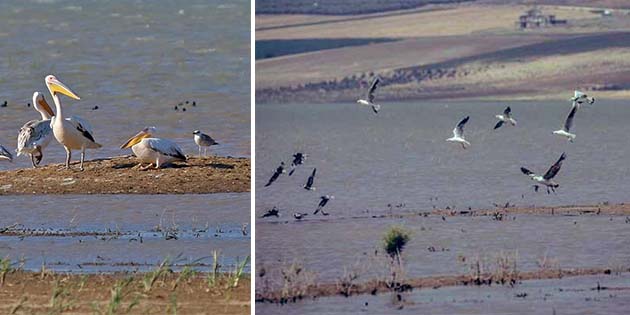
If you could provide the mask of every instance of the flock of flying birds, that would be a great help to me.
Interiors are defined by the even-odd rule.
[[[66,150],[65,168],[69,170],[72,150],[80,150],[81,154],[80,161],[80,170],[84,170],[85,149],[97,149],[103,146],[95,141],[90,123],[78,116],[67,117],[60,101],[60,94],[76,100],[81,98],[52,74],[45,77],[45,83],[52,97],[56,111],[53,111],[46,101],[43,94],[39,92],[33,93],[33,106],[41,115],[41,120],[32,120],[24,124],[19,132],[16,151],[18,156],[23,155],[28,155],[34,168],[39,165],[43,157],[43,152],[54,137]],[[135,155],[140,160],[139,169],[146,169],[152,166],[158,168],[174,161],[185,161],[186,157],[179,146],[171,140],[153,137],[156,127],[146,127],[123,144],[120,149],[131,148]],[[196,129],[193,133],[193,138],[199,149],[199,156],[203,146],[205,151],[210,146],[219,144],[214,139]],[[13,156],[7,149],[0,145],[0,160],[12,161]],[[142,163],[149,163],[145,168]]]
[[[543,175],[539,175],[522,166],[520,171],[536,183],[533,186],[534,191],[538,192],[540,186],[546,187],[547,193],[555,192],[555,189],[559,187],[559,184],[553,181],[566,157],[566,153],[562,153],[560,157]],[[572,105],[561,129],[553,131],[554,135],[565,137],[569,142],[573,142],[576,136],[571,130],[576,112],[583,103],[593,104],[595,99],[580,91],[575,90],[574,96],[570,99]],[[382,107],[375,102],[375,93],[381,80],[377,75],[369,85],[365,99],[356,100],[358,104],[371,107],[372,111],[377,115]],[[453,136],[445,141],[459,144],[463,149],[467,149],[471,144],[464,136],[464,128],[471,116],[465,116],[456,126],[453,130]],[[495,116],[498,120],[494,127],[495,130],[506,124],[513,126],[517,126],[517,122],[513,115],[509,106],[500,114]],[[295,153],[289,176],[293,174],[297,166],[303,164],[306,155],[302,153]],[[335,196],[325,195],[320,197],[320,202],[314,214],[316,214],[321,211],[323,215],[328,215],[323,209],[330,199],[334,199]],[[285,171],[285,165],[282,161],[279,167],[275,171],[265,186],[269,186],[279,178]],[[304,188],[308,190],[315,190],[312,186],[316,173],[316,169],[314,169]],[[279,216],[279,211],[276,206],[265,213],[262,217]],[[308,214],[298,212],[292,215],[299,220]]]

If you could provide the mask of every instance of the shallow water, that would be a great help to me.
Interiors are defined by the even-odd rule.
[[[192,130],[199,129],[206,132],[222,144],[211,149],[217,155],[250,156],[250,2],[245,0],[227,1],[214,0],[178,2],[174,1],[92,2],[73,0],[50,0],[46,1],[3,1],[0,5],[0,54],[0,102],[9,101],[8,107],[0,108],[0,144],[11,150],[15,149],[18,130],[27,120],[39,118],[39,114],[27,106],[35,89],[44,93],[51,105],[52,100],[44,84],[46,74],[54,74],[82,97],[81,102],[62,97],[66,115],[80,115],[93,125],[95,139],[105,147],[88,153],[88,159],[131,153],[117,149],[123,142],[145,126],[157,126],[157,135],[175,140],[187,154],[196,154],[197,148],[192,139]],[[62,163],[66,152],[54,141],[46,151],[43,163]],[[30,166],[29,158],[21,157],[14,164],[0,163],[0,169]],[[196,101],[197,107],[187,106],[187,112],[173,110],[175,104]]]
[[[343,314],[354,313],[379,314],[473,314],[624,314],[630,306],[630,276],[626,273],[619,275],[604,275],[564,278],[557,280],[544,280],[526,281],[512,288],[508,286],[452,287],[418,290],[405,295],[405,306],[401,309],[397,309],[398,304],[392,303],[392,298],[389,294],[375,295],[362,295],[349,298],[337,297],[323,298],[280,306],[271,304],[256,304],[257,314]],[[598,283],[607,290],[595,290]]]
[[[52,270],[78,272],[101,272],[127,270],[147,270],[153,268],[165,258],[170,257],[180,266],[191,262],[200,263],[199,270],[207,270],[214,250],[219,251],[224,271],[232,270],[237,261],[242,261],[250,252],[249,226],[245,228],[246,236],[241,227],[249,222],[250,193],[235,194],[189,195],[143,195],[37,196],[26,199],[22,196],[4,196],[0,209],[0,227],[13,227],[12,231],[23,231],[17,236],[0,235],[0,255],[15,261],[24,260],[24,268],[28,270],[39,270],[43,263]]]

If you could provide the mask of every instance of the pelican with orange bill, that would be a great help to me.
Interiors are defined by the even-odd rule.
[[[141,170],[145,170],[154,165],[156,169],[161,167],[163,165],[176,161],[185,161],[186,157],[182,152],[181,148],[174,142],[166,139],[152,137],[156,129],[155,127],[146,127],[139,132],[124,143],[120,148],[123,149],[131,148],[133,152],[140,161],[138,166]],[[142,167],[142,163],[149,163],[147,167]]]

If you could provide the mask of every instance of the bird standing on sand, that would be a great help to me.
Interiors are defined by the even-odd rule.
[[[578,106],[572,106],[571,110],[566,119],[563,128],[559,130],[553,131],[553,134],[561,136],[566,137],[569,142],[573,142],[576,136],[575,134],[569,132],[573,124],[573,120],[576,112],[578,108]]]
[[[494,127],[495,130],[499,128],[505,123],[509,123],[513,126],[516,126],[517,123],[515,119],[512,117],[511,112],[511,108],[508,106],[504,111],[502,115],[495,115],[495,117],[499,120]]]
[[[175,143],[167,139],[152,137],[156,129],[155,127],[146,127],[123,144],[120,148],[125,149],[130,147],[141,163],[137,165],[141,170],[145,170],[154,165],[156,169],[160,168],[163,165],[176,161],[185,161],[186,157],[182,152],[181,148]],[[149,163],[146,167],[142,167],[142,163]]]
[[[303,187],[304,189],[309,190],[316,190],[316,188],[314,187],[312,187],[314,183],[314,179],[316,174],[316,168],[314,168],[311,175],[309,177],[306,184]]]
[[[13,158],[12,154],[6,149],[1,145],[0,146],[0,160],[5,160],[11,162],[12,162]]]
[[[198,130],[194,130],[196,131],[193,131],[194,139],[195,143],[198,145],[199,149],[199,157],[201,157],[201,151],[202,145],[204,148],[204,156],[208,155],[207,154],[207,147],[209,147],[213,145],[218,145],[220,144],[213,139],[209,136],[210,135],[205,134]]]
[[[574,90],[574,95],[575,96],[570,99],[573,103],[574,101],[574,107],[576,103],[578,106],[585,102],[587,102],[592,105],[595,101],[594,97],[590,97],[586,94],[578,90]]]
[[[24,124],[19,131],[16,151],[18,156],[25,154],[29,154],[34,169],[38,166],[43,157],[43,151],[48,145],[53,138],[53,132],[51,128],[51,119],[54,115],[54,113],[46,101],[43,95],[39,92],[34,92],[33,97],[33,107],[41,114],[41,120],[31,120]]]
[[[471,144],[463,137],[464,131],[464,127],[467,122],[468,122],[469,118],[469,116],[467,116],[459,122],[455,128],[453,130],[453,137],[446,139],[447,142],[452,142],[459,143],[463,146],[461,147],[465,149]]]
[[[325,195],[320,197],[320,201],[317,208],[313,214],[316,214],[321,211],[324,216],[328,215],[329,214],[323,211],[323,207],[327,204],[329,200],[334,199],[334,196],[329,195]]]
[[[59,81],[54,75],[49,75],[45,78],[45,82],[52,96],[56,109],[55,115],[51,121],[51,127],[55,138],[59,143],[63,145],[67,153],[66,161],[65,165],[66,169],[70,169],[71,150],[81,150],[80,170],[84,170],[83,166],[86,149],[95,149],[103,146],[96,142],[92,134],[92,129],[88,122],[77,116],[73,116],[67,119],[65,118],[58,94],[62,94],[76,100],[81,100],[78,96],[65,85]]]
[[[264,214],[260,217],[263,218],[270,217],[272,216],[279,217],[279,210],[274,206],[273,208],[269,210]]]
[[[284,162],[281,162],[280,166],[276,169],[274,173],[265,186],[266,187],[270,186],[271,184],[277,180],[280,175],[286,172],[284,168],[285,164]]]
[[[556,176],[560,169],[563,161],[566,157],[566,153],[562,153],[561,157],[551,166],[545,174],[541,176],[536,174],[524,167],[521,168],[522,173],[528,176],[537,183],[533,186],[535,191],[537,192],[539,188],[539,184],[547,187],[547,193],[550,194],[550,188],[555,194],[555,189],[560,185],[551,180]]]
[[[374,103],[374,93],[377,87],[380,82],[380,77],[376,76],[373,80],[367,92],[366,99],[360,99],[356,102],[362,105],[371,106],[375,114],[377,114],[380,109],[380,105]]]
[[[291,164],[291,170],[288,175],[291,176],[294,172],[298,165],[302,165],[304,162],[306,158],[306,155],[300,152],[298,152],[293,155],[293,160]]]

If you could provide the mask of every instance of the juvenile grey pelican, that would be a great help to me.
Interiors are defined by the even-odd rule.
[[[570,100],[574,102],[574,104],[577,104],[578,106],[585,102],[588,102],[589,104],[593,104],[595,101],[594,97],[590,97],[586,94],[578,90],[575,90],[574,93],[574,98],[573,96]]]
[[[265,186],[266,187],[270,186],[271,184],[277,180],[280,175],[286,172],[284,168],[285,164],[284,162],[281,162],[280,166],[277,168],[271,178],[270,178]]]
[[[446,141],[451,142],[459,143],[463,146],[461,147],[465,149],[471,144],[463,137],[464,131],[464,127],[467,122],[468,122],[469,118],[469,116],[467,116],[459,122],[455,128],[453,130],[453,137],[446,139]]]
[[[301,166],[306,158],[306,154],[300,153],[302,152],[298,152],[293,155],[293,160],[291,164],[291,170],[288,175],[291,176],[294,172],[299,164]]]
[[[373,80],[367,92],[366,99],[360,99],[356,102],[362,105],[371,106],[375,114],[377,114],[380,109],[380,105],[374,103],[374,93],[377,88],[377,87],[380,82],[380,77],[376,76]]]
[[[160,168],[163,165],[176,161],[185,161],[186,157],[178,145],[170,140],[152,137],[152,135],[155,131],[155,127],[146,127],[123,144],[120,148],[125,149],[130,147],[140,162],[138,166],[141,170],[145,170],[154,165],[156,169]],[[142,167],[142,163],[149,163],[147,167]]]
[[[260,217],[262,218],[270,217],[272,216],[279,217],[279,210],[274,206],[273,208],[269,210]]]
[[[209,136],[210,135],[205,134],[198,130],[194,130],[196,131],[193,131],[194,139],[195,143],[198,145],[199,149],[199,155],[201,158],[201,151],[202,145],[204,148],[204,156],[208,155],[207,154],[207,147],[214,145],[218,145],[220,144],[213,139]]]
[[[0,160],[5,160],[11,162],[12,162],[13,158],[12,154],[1,145],[0,146]]]
[[[33,120],[29,121],[22,126],[19,132],[16,151],[18,156],[25,154],[29,155],[34,169],[40,163],[43,157],[43,151],[49,144],[53,137],[53,132],[50,125],[54,113],[46,101],[43,95],[39,92],[34,92],[33,97],[33,102],[34,108],[41,114],[41,120]]]
[[[325,195],[320,197],[320,201],[317,208],[313,214],[316,214],[321,211],[323,215],[327,215],[329,214],[323,211],[323,207],[327,204],[329,200],[334,199],[334,196],[330,195]]]
[[[494,129],[496,129],[500,128],[503,124],[507,122],[511,124],[512,126],[516,126],[517,123],[515,119],[512,117],[511,112],[511,108],[508,106],[504,111],[502,115],[495,115],[495,117],[499,120],[494,127]]]
[[[316,190],[316,188],[314,187],[312,187],[314,183],[314,179],[316,174],[316,168],[314,168],[311,175],[309,177],[306,184],[303,187],[304,189],[309,190]]]
[[[551,180],[556,176],[560,169],[563,161],[566,157],[566,153],[562,153],[561,157],[551,166],[545,174],[541,176],[536,174],[524,167],[521,168],[522,173],[528,176],[538,184],[534,184],[534,190],[537,192],[539,188],[539,184],[547,187],[547,193],[550,194],[550,188],[555,194],[555,189],[560,185]]]
[[[578,106],[572,106],[571,110],[566,119],[563,128],[559,130],[553,131],[553,134],[561,136],[566,137],[569,142],[573,142],[576,136],[575,134],[571,133],[570,132],[575,114],[578,108]]]
[[[75,116],[66,119],[64,115],[58,94],[62,94],[76,100],[81,100],[78,96],[65,85],[58,80],[53,75],[49,75],[45,78],[45,82],[52,96],[56,109],[55,115],[51,121],[51,126],[55,139],[64,146],[67,153],[66,161],[65,165],[66,169],[70,169],[71,150],[81,150],[80,170],[84,170],[83,165],[85,154],[85,149],[94,149],[103,147],[95,141],[92,132],[91,127],[88,122],[79,117]]]

